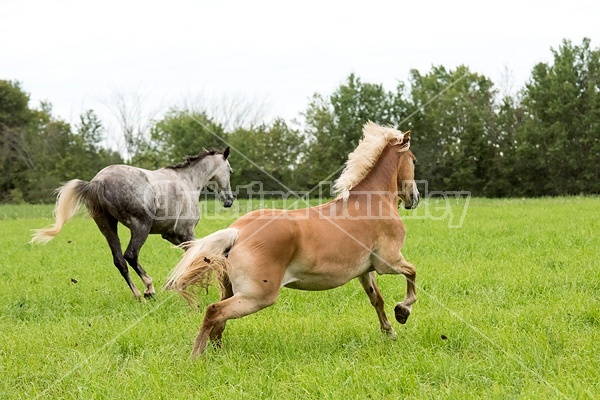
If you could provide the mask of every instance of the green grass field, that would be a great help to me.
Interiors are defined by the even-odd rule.
[[[188,357],[206,305],[218,299],[216,288],[199,297],[200,309],[191,309],[180,296],[158,289],[182,252],[153,235],[142,250],[141,261],[155,281],[158,291],[155,301],[136,302],[114,266],[107,245],[90,217],[76,216],[53,241],[44,246],[29,246],[30,230],[51,224],[52,206],[0,206],[0,398],[61,398],[268,399],[527,398],[599,398],[600,378],[600,198],[574,197],[525,200],[471,199],[461,228],[448,227],[461,214],[465,201],[452,202],[452,214],[445,217],[435,203],[424,204],[406,219],[407,239],[403,253],[417,268],[418,299],[406,326],[393,321],[393,306],[404,297],[406,283],[401,276],[381,276],[379,280],[388,313],[399,336],[394,341],[381,336],[375,312],[357,281],[327,292],[305,292],[283,289],[276,305],[240,320],[230,321],[224,335],[224,347],[218,351],[211,348],[194,363]],[[200,221],[196,232],[199,237],[227,226],[236,215],[219,207],[209,212],[222,218]],[[264,205],[239,202],[240,206],[257,208]],[[436,218],[423,218],[427,210]]]

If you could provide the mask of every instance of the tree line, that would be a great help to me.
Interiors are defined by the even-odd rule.
[[[553,62],[535,64],[528,81],[516,94],[501,94],[490,78],[462,66],[452,69],[434,65],[426,74],[412,69],[407,83],[400,81],[394,90],[386,90],[381,84],[364,82],[353,73],[330,94],[315,93],[298,119],[291,122],[278,118],[270,122],[234,126],[221,122],[208,112],[187,107],[173,107],[164,115],[150,122],[147,134],[129,135],[127,158],[100,145],[108,130],[93,110],[87,110],[73,126],[52,115],[51,105],[43,102],[39,108],[30,108],[28,95],[17,81],[0,80],[0,202],[53,202],[51,193],[60,183],[75,177],[88,180],[106,165],[124,162],[151,169],[174,163],[205,148],[232,146],[233,187],[258,180],[267,191],[309,191],[325,180],[332,181],[338,176],[345,161],[360,139],[362,125],[368,120],[412,131],[412,149],[418,157],[417,179],[427,181],[428,191],[469,191],[475,196],[498,197],[600,194],[600,49],[591,47],[590,39],[584,39],[579,46],[565,39],[557,49],[552,49]]]

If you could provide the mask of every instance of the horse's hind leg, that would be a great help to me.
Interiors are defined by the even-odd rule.
[[[277,292],[270,295],[262,294],[258,296],[254,294],[250,296],[240,293],[236,293],[231,297],[208,306],[201,328],[196,338],[192,353],[192,358],[196,357],[204,351],[209,337],[211,338],[223,332],[214,331],[217,329],[223,329],[227,320],[235,318],[240,318],[258,311],[273,304],[277,296]]]
[[[117,227],[118,221],[111,215],[105,212],[95,212],[93,218],[102,234],[104,235],[112,252],[114,265],[115,265],[127,283],[136,299],[141,299],[141,294],[131,279],[129,275],[127,263],[122,253],[120,241],[118,235]]]
[[[151,222],[133,219],[130,225],[131,238],[124,255],[125,258],[130,265],[142,280],[146,288],[144,293],[144,297],[150,297],[154,296],[155,292],[152,279],[138,262],[139,253],[149,234],[151,227]]]
[[[406,321],[411,313],[412,305],[416,300],[415,282],[416,278],[416,271],[414,266],[406,260],[402,258],[399,264],[396,268],[406,277],[407,283],[407,291],[404,300],[396,305],[395,310],[395,316],[397,321],[402,324],[406,323]]]
[[[384,301],[377,283],[374,272],[368,272],[359,276],[358,279],[369,298],[372,305],[376,311],[379,319],[381,331],[391,336],[395,336],[396,335],[386,315],[384,308]]]
[[[220,348],[222,341],[222,334],[225,329],[226,324],[227,320],[223,320],[216,323],[211,332],[210,333],[210,340],[214,343],[216,347]],[[233,296],[233,290],[232,285],[227,275],[224,275],[221,281],[221,295],[220,300],[222,301],[227,299]]]

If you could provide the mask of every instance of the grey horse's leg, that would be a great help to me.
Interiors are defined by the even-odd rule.
[[[93,215],[93,218],[102,234],[104,235],[112,252],[114,265],[115,265],[127,283],[136,299],[141,299],[141,294],[131,279],[129,273],[127,263],[122,253],[120,241],[117,228],[118,220],[106,212],[98,212]]]
[[[379,319],[381,331],[391,336],[395,336],[395,333],[386,315],[384,308],[384,301],[377,283],[375,273],[373,272],[368,272],[361,275],[357,278],[368,296],[372,305],[376,311]]]
[[[138,261],[139,253],[149,234],[151,229],[152,223],[151,221],[145,221],[133,218],[130,224],[131,238],[124,255],[125,258],[130,265],[141,278],[146,288],[144,293],[144,297],[150,297],[154,296],[155,292],[152,279],[145,271]]]

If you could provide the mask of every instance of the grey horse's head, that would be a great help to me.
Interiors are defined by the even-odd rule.
[[[228,208],[232,206],[234,199],[231,188],[230,179],[232,171],[228,158],[231,149],[228,146],[224,151],[222,155],[217,155],[219,161],[214,175],[210,180],[215,182],[218,188],[218,192],[223,202],[224,207]]]

